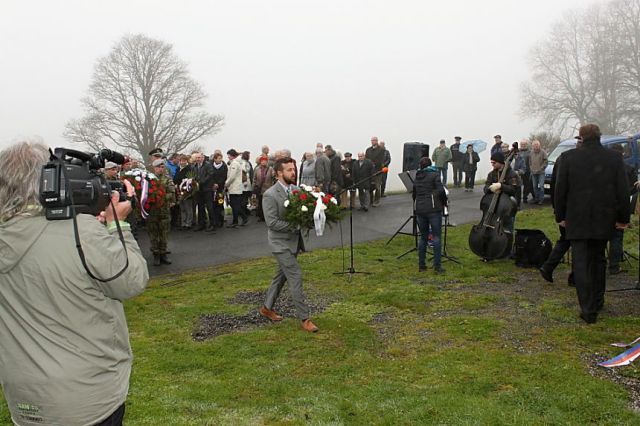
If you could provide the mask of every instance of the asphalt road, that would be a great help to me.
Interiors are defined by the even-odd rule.
[[[234,229],[224,228],[214,233],[171,230],[169,244],[171,265],[153,266],[148,237],[143,229],[139,234],[139,244],[148,262],[150,275],[178,274],[189,270],[209,267],[221,264],[271,255],[267,242],[267,230],[264,222],[257,222],[256,216],[251,216],[249,225]],[[366,212],[353,210],[353,227],[354,243],[358,243],[391,237],[412,214],[412,197],[408,192],[403,194],[389,195],[382,199],[381,205]],[[482,187],[478,187],[472,192],[466,192],[462,189],[452,189],[450,193],[450,224],[454,225],[480,221],[481,215],[479,205],[482,194]],[[340,227],[334,224],[333,228],[326,227],[323,237],[316,237],[312,230],[307,243],[307,249],[340,247],[341,243]],[[342,229],[344,244],[349,245],[349,221],[347,216],[342,222]],[[411,221],[403,228],[404,232],[411,233]]]

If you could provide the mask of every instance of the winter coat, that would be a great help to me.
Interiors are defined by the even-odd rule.
[[[557,222],[566,221],[566,239],[584,239],[609,240],[614,231],[616,222],[629,223],[630,204],[628,183],[622,157],[618,153],[603,147],[599,141],[585,141],[580,148],[563,153],[561,163],[553,166],[558,168],[554,192],[554,209]]]
[[[415,204],[416,214],[421,215],[427,215],[433,213],[442,212],[446,203],[446,194],[440,178],[440,172],[438,168],[430,165],[429,167],[417,170],[414,182],[413,193]]]
[[[366,149],[365,154],[365,158],[371,160],[374,165],[374,171],[379,171],[383,166],[385,157],[385,153],[386,149],[382,149],[378,144],[374,149],[373,145]]]
[[[301,185],[316,186],[316,173],[315,169],[316,163],[315,158],[310,161],[304,160],[300,167],[300,175],[299,184]]]
[[[371,177],[375,172],[375,167],[372,161],[366,158],[363,161],[361,166],[359,160],[352,161],[353,165],[353,177],[354,181],[357,185],[357,188],[361,190],[367,190],[367,191],[371,189]]]
[[[213,176],[212,180],[213,184],[214,185],[218,184],[217,191],[223,191],[225,183],[227,178],[228,171],[228,167],[223,161],[218,169],[212,163],[213,171]]]
[[[272,186],[275,180],[275,173],[273,167],[258,165],[254,170],[254,177],[253,192],[256,194],[264,194],[264,192]]]
[[[192,166],[196,173],[196,179],[198,183],[199,187],[199,192],[213,192],[213,167],[209,161],[205,161],[200,165],[196,162]]]
[[[464,172],[472,172],[477,170],[477,164],[480,160],[478,153],[472,151],[471,153],[467,152],[464,153],[462,163],[462,168]]]
[[[227,177],[225,184],[225,188],[227,188],[230,195],[241,195],[244,190],[244,185],[242,181],[242,175],[243,165],[241,157],[236,157],[229,165]]]
[[[124,403],[128,394],[132,357],[127,325],[122,300],[134,297],[145,289],[149,276],[146,262],[131,232],[123,229],[126,253],[118,237],[91,215],[79,214],[77,220],[80,239],[88,267],[96,277],[108,278],[116,274],[128,262],[128,266],[120,277],[105,283],[92,279],[83,266],[76,249],[72,220],[47,221],[44,216],[15,217],[0,225],[0,322],[2,329],[0,376],[4,395],[13,419],[20,424],[92,425],[102,421]]]
[[[447,163],[451,160],[452,156],[450,149],[446,147],[439,147],[434,150],[432,154],[432,161],[435,166],[439,168],[447,168]]]
[[[322,155],[318,155],[315,161],[315,170],[316,184],[319,186],[328,185],[331,180],[331,160],[323,154]]]

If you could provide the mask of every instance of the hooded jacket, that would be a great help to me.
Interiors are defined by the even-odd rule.
[[[76,250],[72,220],[47,221],[44,216],[15,217],[0,225],[0,381],[13,421],[19,425],[46,424],[77,425],[95,424],[103,420],[124,403],[128,390],[132,356],[122,300],[132,297],[143,291],[149,278],[146,263],[130,231],[123,231],[127,250],[126,255],[117,236],[109,233],[106,227],[92,216],[82,214],[77,216],[79,235],[88,266],[94,275],[103,278],[111,277],[123,267],[128,256],[129,266],[121,276],[107,283],[93,280],[85,270]]]
[[[440,179],[440,170],[435,166],[430,166],[417,171],[414,183],[413,192],[416,214],[421,215],[426,215],[438,212],[442,212],[446,201],[446,194]]]

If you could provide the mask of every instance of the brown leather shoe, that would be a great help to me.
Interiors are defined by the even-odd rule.
[[[313,322],[309,319],[307,319],[302,321],[302,328],[306,331],[312,332],[314,333],[319,331],[318,327],[313,324]]]
[[[275,322],[283,320],[283,317],[279,315],[274,311],[269,309],[264,306],[259,309],[259,313],[270,320]]]

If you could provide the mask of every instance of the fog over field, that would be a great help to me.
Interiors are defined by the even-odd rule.
[[[497,132],[510,144],[536,130],[536,122],[519,116],[519,85],[528,79],[526,53],[568,9],[586,6],[582,0],[545,0],[521,2],[503,0],[430,2],[424,1],[312,1],[276,0],[217,1],[113,0],[106,2],[83,1],[3,0],[0,21],[0,149],[19,135],[40,135],[50,146],[69,146],[62,134],[67,121],[83,116],[80,99],[86,95],[96,59],[105,56],[124,34],[142,33],[174,45],[176,54],[189,64],[190,73],[209,93],[207,111],[226,117],[222,131],[200,142],[207,154],[218,148],[248,149],[255,154],[264,143],[275,149],[287,146],[298,160],[306,150],[313,150],[317,141],[332,145],[340,151],[363,152],[373,134],[385,141],[392,155],[390,189],[403,187],[395,174],[401,170],[403,142],[422,141],[434,148],[442,137],[450,145],[457,134],[466,139],[482,139],[491,144]],[[477,179],[484,179],[488,170],[488,154],[484,151]]]

